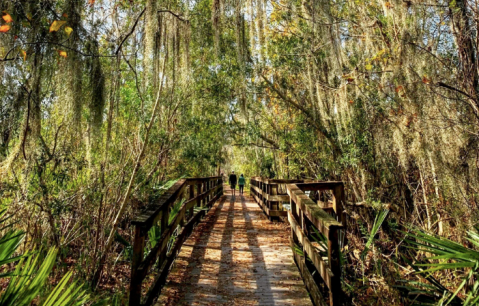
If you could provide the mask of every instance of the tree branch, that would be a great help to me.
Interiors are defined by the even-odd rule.
[[[124,43],[133,33],[141,17],[145,12],[146,10],[146,6],[141,12],[137,18],[130,31],[121,42],[116,51],[115,54],[118,55]]]
[[[181,21],[188,23],[189,23],[189,20],[185,19],[181,16],[179,14],[167,9],[164,9],[156,11],[159,13],[169,13]]]

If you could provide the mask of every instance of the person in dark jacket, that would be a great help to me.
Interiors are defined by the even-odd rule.
[[[231,187],[233,195],[234,197],[235,195],[235,190],[237,182],[237,177],[233,170],[229,177],[229,183]]]
[[[243,174],[241,174],[238,181],[239,189],[240,194],[242,195],[244,192],[245,178]]]

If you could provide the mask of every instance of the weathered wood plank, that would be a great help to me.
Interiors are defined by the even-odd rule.
[[[333,228],[329,233],[328,238],[328,259],[333,276],[331,277],[330,292],[330,306],[338,306],[342,305],[342,301],[343,297],[342,295],[341,280],[340,252],[338,230]]]
[[[303,247],[328,287],[331,288],[331,279],[333,275],[328,265],[318,253],[315,249],[308,237],[304,234],[301,228],[290,211],[288,214],[288,219],[290,223],[292,229],[296,235],[299,241],[303,246]]]
[[[252,176],[251,181],[255,180],[253,181],[261,182],[267,184],[286,184],[303,183],[311,180],[306,180],[302,179],[298,180],[290,179],[271,179],[259,177],[253,177]]]
[[[287,211],[273,210],[271,210],[267,209],[269,210],[268,215],[272,217],[286,217],[288,213]]]
[[[305,257],[301,256],[301,255],[294,252],[294,244],[292,241],[293,251],[293,257],[296,264],[300,272],[304,282],[310,294],[311,299],[316,306],[328,306],[324,299],[319,288],[318,287],[313,277],[307,267],[305,263]]]
[[[144,210],[135,218],[131,221],[131,225],[140,226],[147,230],[155,223],[157,218],[160,214],[162,210],[167,209],[175,202],[178,197],[183,191],[185,187],[185,179],[181,179],[173,185],[164,195],[162,195],[156,203],[150,205]]]
[[[267,195],[266,193],[262,191],[258,188],[254,186],[251,186],[250,189],[253,190],[252,195],[255,200],[265,213],[267,216],[272,217],[286,217],[287,215],[287,211],[273,210],[267,207],[263,200],[260,199],[257,195],[257,193]],[[287,200],[288,201],[289,201],[289,197],[290,196],[286,195]]]
[[[189,236],[192,232],[194,227],[201,219],[207,212],[206,210],[201,210],[192,218],[188,222],[177,237],[174,245],[169,253],[166,258],[165,262],[161,267],[160,271],[158,275],[155,279],[147,294],[146,303],[142,306],[147,306],[152,305],[154,301],[161,291],[161,289],[165,284],[167,276],[174,261],[181,248],[185,241]],[[211,207],[217,200],[221,195],[217,193],[210,201],[206,206]]]
[[[307,196],[303,192],[300,188],[293,184],[287,185],[287,189],[292,201],[294,201],[298,207],[298,209],[301,209],[308,218],[321,232],[327,236],[331,228],[335,228],[342,229],[343,225],[328,214],[323,210]]]
[[[220,176],[214,176],[212,177],[194,178],[186,178],[185,180],[188,186],[189,185],[195,185],[199,183],[207,182],[217,180],[222,180],[222,177]]]
[[[158,257],[162,253],[166,250],[169,240],[174,231],[183,219],[186,212],[193,207],[194,207],[197,202],[205,198],[209,194],[215,193],[220,186],[216,186],[210,190],[184,203],[181,207],[176,217],[166,229],[166,231],[162,230],[162,234],[160,239],[155,246],[141,263],[138,268],[138,278],[142,280],[146,277],[147,273]],[[208,204],[211,205],[217,197],[216,195]]]
[[[292,254],[289,244],[289,232],[284,231],[284,226],[278,223],[270,223],[264,216],[257,203],[253,202],[251,197],[238,195],[233,199],[230,192],[221,201],[222,205],[210,211],[204,222],[195,229],[193,234],[185,243],[168,277],[168,281],[156,305],[189,305],[198,304],[225,305],[287,305],[308,306],[312,304],[298,270],[292,261]]]
[[[206,213],[206,210],[201,210],[187,223],[180,233],[176,239],[175,243],[171,251],[167,256],[167,258],[162,266],[158,275],[155,279],[147,294],[146,299],[144,306],[148,306],[152,305],[154,301],[161,291],[162,287],[165,285],[168,274],[173,263],[185,240],[192,232],[194,227],[201,219]]]
[[[138,276],[138,267],[142,261],[143,255],[143,251],[145,243],[145,236],[143,232],[142,234],[141,228],[137,227],[135,229],[135,233],[133,249],[132,263],[130,284],[130,288],[129,305],[134,306],[139,306],[141,301],[141,281]]]

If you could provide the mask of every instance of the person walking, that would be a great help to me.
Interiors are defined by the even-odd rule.
[[[229,177],[229,183],[231,187],[233,196],[235,196],[235,190],[237,182],[237,177],[233,170]]]
[[[242,195],[244,192],[245,178],[243,174],[241,174],[238,181],[239,189],[239,193]]]

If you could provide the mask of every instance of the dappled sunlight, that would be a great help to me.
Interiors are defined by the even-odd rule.
[[[307,305],[312,305],[298,271],[292,260],[288,229],[284,223],[270,223],[256,203],[247,195],[233,197],[227,192],[206,217],[204,221],[186,242],[172,271],[157,305]]]

